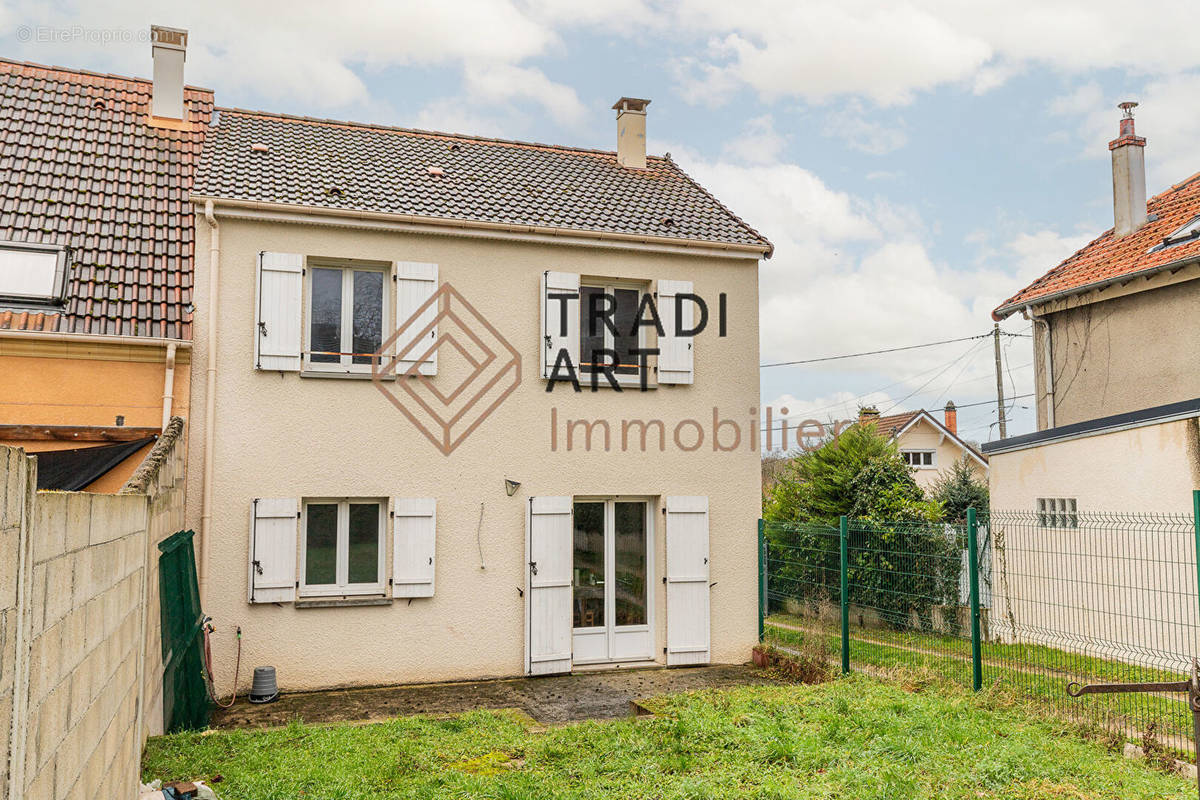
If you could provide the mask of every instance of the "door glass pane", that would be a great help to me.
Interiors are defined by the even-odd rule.
[[[351,503],[349,507],[348,560],[348,582],[352,584],[357,583],[377,583],[379,579],[378,573],[379,523],[379,505],[375,503]]]
[[[599,502],[582,502],[574,504],[574,551],[573,562],[574,608],[574,628],[604,626],[604,578],[605,574],[604,523],[604,504]]]
[[[640,292],[635,289],[618,289],[614,290],[616,305],[614,321],[617,332],[613,347],[618,355],[618,366],[616,373],[638,375],[639,357],[631,353],[631,349],[636,348],[638,343],[636,328],[636,317]]]
[[[646,505],[642,502],[615,502],[615,625],[641,625],[647,622],[646,600],[647,594],[647,578]]]
[[[372,360],[371,355],[379,351],[382,341],[383,273],[376,271],[355,271],[354,275],[353,298],[353,313],[352,362],[356,364],[370,364]]]
[[[605,292],[604,288],[583,286],[580,290],[580,334],[581,338],[579,371],[584,372],[593,372],[593,365],[597,357],[595,351],[605,347],[605,334],[606,326],[599,313],[607,308],[606,301],[601,297]],[[589,319],[593,302],[596,304],[597,311],[594,320]]]
[[[310,339],[311,361],[318,363],[338,363],[340,359],[341,341],[342,269],[314,268],[311,286],[312,293],[310,331]]]
[[[305,561],[305,582],[309,585],[336,584],[337,541],[337,524],[338,508],[337,504],[308,504],[307,508],[306,552]]]

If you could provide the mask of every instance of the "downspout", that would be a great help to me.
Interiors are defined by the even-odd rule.
[[[172,342],[167,345],[165,361],[164,386],[162,418],[162,429],[165,430],[170,421],[173,403],[173,388],[177,345]]]
[[[1031,305],[1027,305],[1025,309],[1025,316],[1035,324],[1039,324],[1043,326],[1044,335],[1043,340],[1043,357],[1045,381],[1045,392],[1047,399],[1047,428],[1055,428],[1055,395],[1053,373],[1051,330],[1048,322],[1034,313]]]
[[[217,333],[218,315],[220,248],[219,227],[214,214],[212,200],[207,200],[204,207],[204,217],[210,228],[210,257],[208,295],[207,343],[206,362],[207,360],[205,397],[201,529],[199,567],[199,590],[202,608],[206,597],[211,531],[214,458],[215,392],[216,387],[218,338]]]

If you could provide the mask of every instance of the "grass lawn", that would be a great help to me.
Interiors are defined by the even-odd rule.
[[[384,798],[733,798],[846,798],[857,800],[960,798],[1164,800],[1195,797],[1194,784],[1110,753],[1097,742],[1080,739],[1067,724],[1034,718],[997,695],[975,695],[956,688],[851,677],[820,685],[760,686],[672,695],[654,700],[657,717],[577,724],[535,733],[519,715],[479,711],[450,718],[404,718],[374,725],[306,727],[296,723],[283,729],[173,735],[149,740],[144,759],[142,780],[224,777],[215,787],[222,800],[361,800]]]
[[[1141,731],[1153,720],[1158,736],[1169,746],[1173,739],[1192,739],[1192,715],[1183,694],[1172,696],[1122,693],[1071,698],[1065,692],[1068,676],[1090,682],[1182,681],[1185,675],[1065,651],[1041,645],[986,642],[982,646],[984,686],[999,686],[1045,703],[1063,713],[1103,720],[1120,718]],[[851,627],[851,667],[867,666],[885,670],[900,667],[931,672],[961,686],[971,685],[970,640],[935,634],[871,628],[866,630]],[[764,633],[765,641],[783,647],[802,648],[806,633],[771,624],[779,623],[814,629],[815,621],[778,613],[768,618]],[[840,632],[831,629],[825,638],[835,655],[840,647]]]

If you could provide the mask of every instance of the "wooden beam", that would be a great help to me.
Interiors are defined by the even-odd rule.
[[[158,435],[161,431],[156,427],[100,426],[47,426],[8,424],[0,424],[0,441],[67,441],[90,442],[127,442]]]

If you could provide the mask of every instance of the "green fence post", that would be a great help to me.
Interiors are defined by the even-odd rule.
[[[840,595],[841,617],[841,658],[843,674],[848,674],[850,670],[849,619],[850,608],[848,586],[848,516],[842,515],[839,522],[840,548]]]
[[[764,532],[764,520],[760,518],[758,522],[758,554],[759,576],[759,603],[758,626],[758,640],[762,643],[764,636],[764,621],[767,611],[767,559],[766,542]]]
[[[967,511],[968,555],[969,588],[970,604],[973,680],[973,687],[976,692],[982,689],[981,621],[978,564],[977,521],[975,508],[971,507]]]
[[[1196,560],[1197,580],[1197,599],[1200,603],[1200,490],[1193,490],[1193,520],[1195,535]]]

